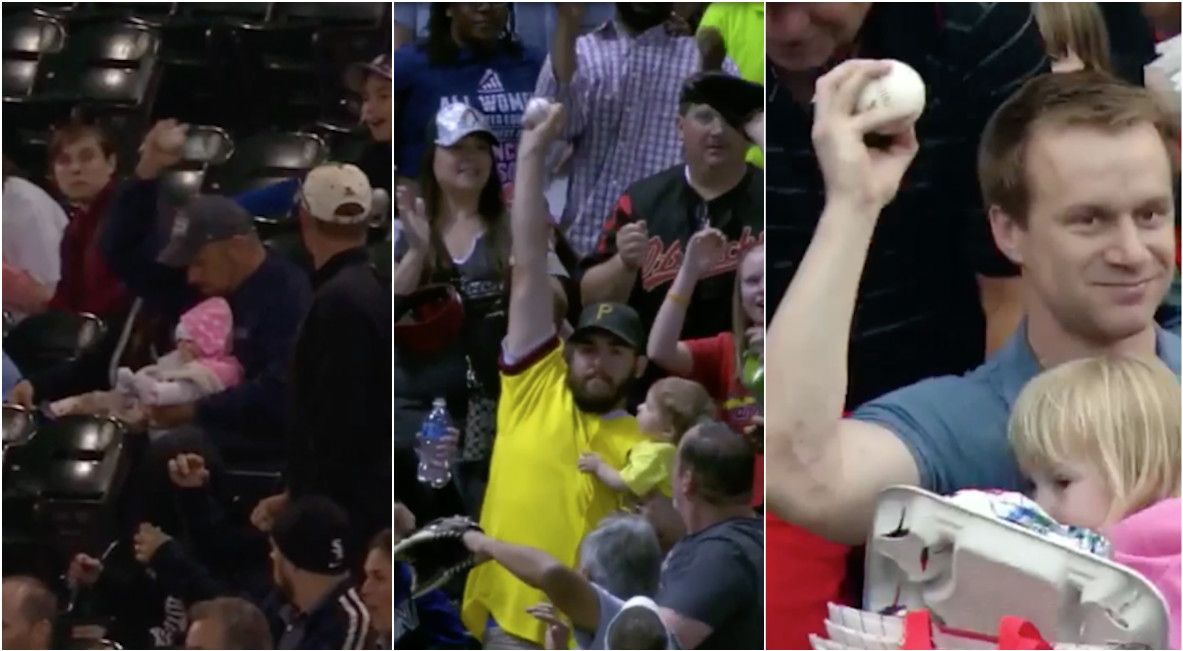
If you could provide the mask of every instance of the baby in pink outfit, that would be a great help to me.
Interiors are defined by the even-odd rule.
[[[1141,574],[1162,593],[1169,616],[1169,648],[1180,649],[1181,597],[1181,553],[1180,536],[1183,506],[1180,501],[1180,382],[1160,360],[1116,356],[1082,359],[1064,363],[1039,375],[1024,388],[1013,406],[1010,424],[1010,440],[1020,467],[1035,486],[1033,499],[1059,523],[1091,529],[1109,537],[1113,560]]]
[[[233,319],[229,304],[222,298],[216,297],[205,300],[182,315],[176,330],[177,348],[151,365],[134,372],[125,367],[119,369],[115,389],[122,395],[135,398],[144,405],[172,405],[190,403],[209,395],[223,391],[238,384],[242,376],[242,367],[231,353]]]

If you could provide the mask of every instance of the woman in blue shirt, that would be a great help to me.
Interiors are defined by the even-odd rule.
[[[522,45],[508,28],[509,6],[505,3],[434,3],[431,7],[427,38],[418,44],[408,45],[396,51],[393,58],[395,163],[400,185],[415,186],[414,180],[421,174],[421,162],[427,142],[426,127],[444,105],[460,102],[476,108],[485,116],[498,143],[493,149],[497,176],[502,180],[503,194],[507,200],[511,197],[522,113],[534,90],[543,59],[542,54]]]

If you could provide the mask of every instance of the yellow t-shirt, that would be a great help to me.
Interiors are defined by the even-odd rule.
[[[728,56],[736,65],[744,79],[764,85],[765,61],[764,43],[765,39],[764,14],[764,3],[744,2],[738,3],[711,3],[705,12],[699,26],[700,31],[705,27],[714,27],[720,32]],[[758,147],[753,147],[748,151],[747,160],[758,167],[763,168],[763,157]]]
[[[594,452],[614,467],[623,467],[630,449],[647,440],[639,431],[635,418],[625,413],[604,416],[580,412],[566,383],[567,365],[558,339],[552,339],[510,373],[503,372],[497,419],[497,430],[480,524],[487,534],[497,539],[542,549],[572,568],[576,566],[578,547],[584,536],[604,518],[622,507],[622,495],[603,485],[594,475],[581,472],[576,463],[583,452]],[[545,600],[545,594],[524,584],[496,563],[489,562],[472,569],[467,580],[461,614],[464,625],[477,637],[482,639],[490,615],[505,632],[542,644],[544,625],[525,612],[526,608]]]
[[[655,489],[659,489],[664,496],[672,498],[672,485],[671,476],[674,456],[676,449],[672,443],[649,440],[637,444],[629,451],[627,464],[619,471],[622,479],[633,495],[643,498]]]

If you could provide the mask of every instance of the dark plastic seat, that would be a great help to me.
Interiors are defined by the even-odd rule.
[[[66,32],[61,20],[39,13],[16,14],[5,18],[3,30],[3,94],[6,102],[23,101],[34,93],[39,67],[45,56],[61,51],[66,41]]]
[[[37,425],[34,412],[20,405],[7,404],[3,406],[3,446],[6,450],[9,446],[19,446],[28,443],[36,433]]]
[[[390,25],[390,3],[372,2],[343,2],[341,3],[277,3],[274,11],[273,22],[279,23],[292,22],[307,22],[325,25],[369,25],[373,26]]]
[[[123,22],[87,25],[71,36],[65,49],[47,59],[37,98],[44,101],[86,102],[136,108],[150,102],[158,71],[160,36],[156,29],[147,25]]]
[[[227,163],[212,169],[206,191],[230,196],[294,177],[300,177],[327,158],[328,148],[323,139],[311,133],[263,133],[241,140]]]
[[[171,199],[181,201],[199,193],[204,183],[205,177],[210,167],[223,164],[231,157],[234,151],[234,142],[229,133],[219,127],[204,125],[191,125],[184,145],[182,162],[161,175],[160,183]]]
[[[27,317],[14,327],[4,341],[5,351],[9,356],[26,375],[32,375],[75,358],[102,338],[105,332],[105,327],[101,319],[91,314],[80,314],[56,311],[51,311]]]

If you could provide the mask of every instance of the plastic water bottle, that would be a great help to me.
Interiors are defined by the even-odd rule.
[[[418,481],[425,483],[436,489],[446,486],[451,479],[451,467],[453,452],[444,439],[450,435],[453,423],[447,411],[445,398],[435,398],[431,411],[423,422],[417,437],[417,456],[419,461],[417,475]]]

